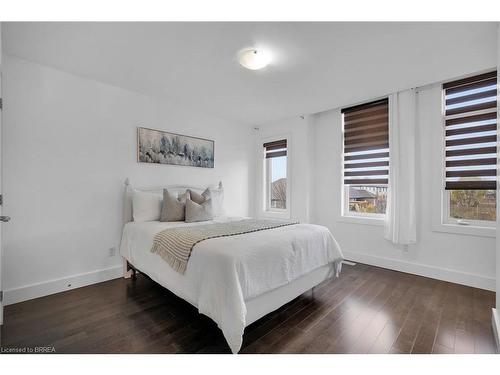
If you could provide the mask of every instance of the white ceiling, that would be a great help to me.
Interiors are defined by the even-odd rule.
[[[496,66],[496,23],[285,23],[3,23],[3,46],[6,53],[51,66],[72,73],[127,89],[147,94],[175,98],[199,109],[247,124],[260,124],[300,114],[318,112],[387,94],[396,90],[430,83],[490,68]],[[236,62],[236,54],[240,49],[253,46],[268,48],[275,55],[272,64],[262,71],[250,71],[243,68]]]

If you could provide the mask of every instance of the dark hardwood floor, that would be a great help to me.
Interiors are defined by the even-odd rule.
[[[355,266],[344,265],[340,279],[327,281],[315,289],[314,296],[308,292],[246,328],[242,353],[494,353],[495,346],[491,325],[491,309],[494,305],[494,293],[482,290],[365,265],[359,264]],[[119,279],[12,305],[6,307],[1,336],[3,348],[21,347],[54,346],[56,353],[230,353],[220,329],[209,318],[198,314],[195,308],[140,274],[136,281]]]

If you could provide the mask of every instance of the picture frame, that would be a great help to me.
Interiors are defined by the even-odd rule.
[[[143,127],[137,127],[137,161],[140,163],[155,164],[174,165],[207,168],[214,168],[215,164],[215,144],[214,140],[191,136],[155,129]]]

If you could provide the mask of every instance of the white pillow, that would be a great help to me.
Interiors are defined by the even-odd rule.
[[[162,205],[163,198],[162,194],[135,190],[133,192],[132,204],[133,212],[133,219],[135,222],[156,221],[160,220]]]
[[[224,189],[221,181],[216,189],[211,188],[207,188],[202,194],[206,200],[211,199],[213,212],[214,217],[220,217],[225,215],[224,204]]]

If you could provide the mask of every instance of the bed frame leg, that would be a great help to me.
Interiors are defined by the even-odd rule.
[[[131,278],[131,274],[132,272],[129,268],[129,266],[128,261],[124,258],[123,257],[122,262],[123,276],[126,280],[127,279]]]
[[[135,267],[133,267],[127,260],[126,265],[127,273],[129,273],[132,280],[136,280],[137,276],[137,271]]]

